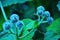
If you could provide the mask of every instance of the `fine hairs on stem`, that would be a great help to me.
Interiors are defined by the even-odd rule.
[[[3,6],[0,0],[0,4],[1,10],[5,20],[6,22],[8,20],[5,13]]]

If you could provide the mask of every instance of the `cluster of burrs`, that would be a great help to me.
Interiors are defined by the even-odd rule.
[[[38,17],[38,22],[42,20],[43,20],[41,23],[46,23],[46,22],[50,24],[53,22],[53,18],[51,16],[49,11],[45,11],[45,8],[42,6],[38,6],[37,9],[37,13],[36,14]],[[44,19],[46,20],[44,22],[43,18]]]
[[[19,21],[19,16],[17,14],[13,14],[10,16],[10,20],[7,21],[3,23],[3,30],[8,30],[12,28],[14,26],[12,25],[16,26],[16,28],[20,29],[24,24],[20,19]]]

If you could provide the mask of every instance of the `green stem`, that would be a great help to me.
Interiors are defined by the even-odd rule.
[[[24,27],[22,27],[22,28],[17,31],[19,31],[18,36],[20,36],[22,31]]]
[[[45,17],[43,16],[42,18],[38,23],[39,26],[43,21]]]
[[[38,30],[37,29],[38,32],[44,34],[44,32],[42,32]]]
[[[22,36],[18,38],[23,38],[27,36],[33,32],[33,31],[37,31],[34,29],[31,30],[31,31],[23,36]]]
[[[16,27],[16,40],[19,40],[18,33],[18,29]]]
[[[49,21],[44,21],[41,23],[47,23]]]
[[[38,23],[40,20],[40,16],[38,16]]]
[[[2,12],[2,13],[4,17],[5,21],[7,21],[7,18],[3,7],[1,2],[0,0],[0,5]]]
[[[13,33],[13,31],[11,29],[7,32],[14,35],[15,35],[17,34]]]

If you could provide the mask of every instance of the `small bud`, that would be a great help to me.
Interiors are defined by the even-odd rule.
[[[43,15],[43,13],[45,10],[46,9],[42,6],[38,6],[40,7],[37,7],[37,15]]]
[[[54,19],[52,17],[48,17],[47,20],[50,25],[52,23]]]
[[[37,11],[43,10],[44,12],[45,8],[42,6],[38,6],[37,9]]]
[[[43,15],[43,16],[48,17],[50,17],[50,12],[49,11],[45,11]]]
[[[12,26],[11,22],[6,21],[8,22],[3,23],[3,30],[9,30]]]
[[[43,15],[44,11],[42,10],[38,11],[37,10],[37,15],[39,15],[39,16]]]
[[[19,29],[25,24],[21,21],[17,21],[19,22],[16,22],[16,27],[20,28]]]
[[[10,21],[11,19],[12,23],[16,23],[19,19],[19,16],[17,14],[12,14],[10,17]]]

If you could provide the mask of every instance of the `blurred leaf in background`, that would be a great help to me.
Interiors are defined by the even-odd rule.
[[[13,4],[21,3],[25,3],[27,1],[33,1],[31,0],[1,0],[1,1],[4,7],[5,6],[9,6]]]
[[[60,33],[60,18],[56,19],[48,28],[47,26],[47,31],[51,30],[58,34]]]

